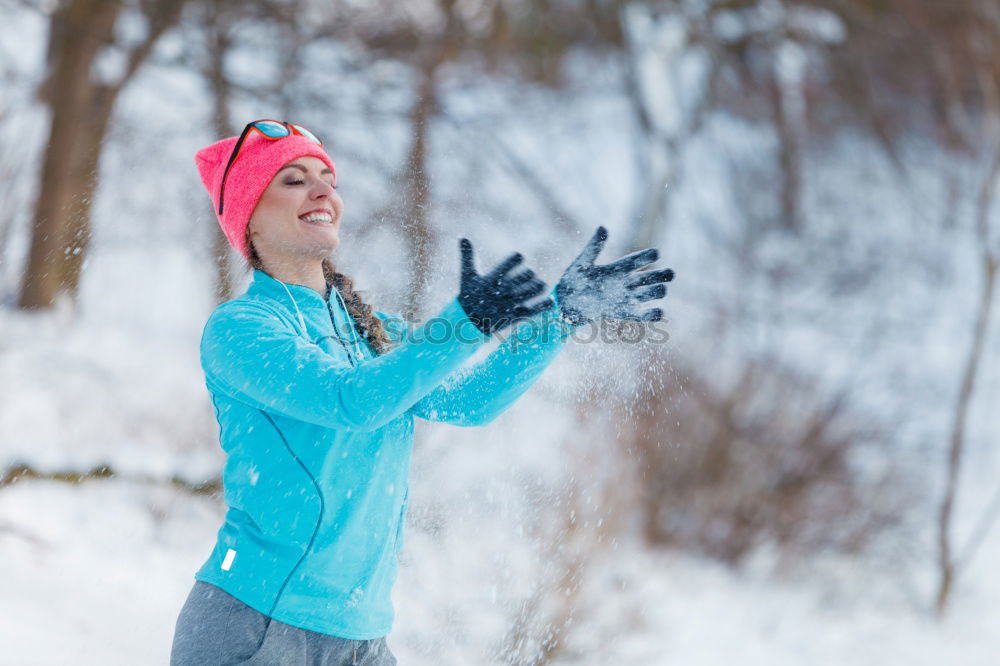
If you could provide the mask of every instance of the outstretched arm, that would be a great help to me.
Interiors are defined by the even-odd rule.
[[[481,426],[490,423],[531,387],[544,370],[565,346],[572,329],[561,317],[557,302],[552,307],[517,325],[497,348],[480,363],[454,371],[436,388],[414,404],[412,411],[414,415],[427,420],[462,426]],[[377,314],[393,321],[394,326],[400,325],[398,315]]]
[[[386,354],[352,368],[345,359],[331,355],[308,341],[267,307],[254,302],[237,299],[219,306],[206,323],[201,342],[201,360],[209,388],[229,395],[265,410],[325,427],[365,431],[377,429],[405,412],[476,352],[490,338],[473,325],[456,298],[449,302],[437,317],[415,331],[410,340]]]
[[[598,319],[617,321],[660,321],[664,315],[661,307],[638,312],[638,304],[665,296],[667,283],[675,277],[672,269],[637,272],[642,268],[656,261],[659,255],[655,247],[632,253],[610,264],[598,265],[594,263],[608,236],[606,228],[600,225],[585,247],[564,272],[552,293],[553,305],[519,326],[504,343],[481,363],[470,369],[460,368],[414,405],[413,412],[422,418],[460,425],[483,425],[492,421],[528,389],[563,347],[573,328]]]
[[[276,312],[258,302],[238,298],[217,307],[206,323],[201,340],[201,359],[208,387],[258,407],[324,427],[368,431],[378,428],[405,413],[467,359],[495,333],[523,317],[531,317],[553,304],[546,300],[527,306],[523,303],[545,289],[530,270],[512,277],[506,274],[524,258],[516,252],[484,275],[476,271],[471,242],[463,237],[460,241],[461,269],[459,294],[436,317],[418,329],[405,342],[389,352],[355,367],[305,339]]]

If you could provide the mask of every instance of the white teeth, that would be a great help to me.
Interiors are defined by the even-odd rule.
[[[332,216],[327,213],[315,213],[299,218],[304,221],[314,223],[319,223],[332,224],[333,220]]]

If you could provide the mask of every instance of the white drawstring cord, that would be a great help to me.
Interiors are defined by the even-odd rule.
[[[292,301],[296,311],[304,335],[307,339],[309,337],[303,316],[297,305],[296,301],[284,282],[279,280]],[[364,357],[357,339],[353,324],[350,326],[351,332],[351,339],[357,352],[359,360],[363,360]],[[332,291],[336,292],[338,298],[343,305],[344,309],[348,316],[349,321],[351,320],[350,315],[345,302],[336,287],[332,287]]]
[[[285,283],[279,280],[282,285],[288,294],[293,303],[301,325],[303,334],[307,339],[309,337],[303,317],[297,305],[297,303],[285,284]]]

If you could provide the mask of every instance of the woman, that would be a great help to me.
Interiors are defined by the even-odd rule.
[[[249,123],[240,136],[223,139],[197,152],[196,163],[228,241],[247,259],[253,280],[244,294],[217,307],[206,322],[201,342],[201,360],[227,458],[222,477],[228,510],[211,554],[195,575],[195,582],[177,620],[170,664],[251,664],[396,664],[385,640],[394,618],[390,595],[403,538],[414,417],[465,426],[486,425],[523,394],[564,346],[572,328],[600,317],[659,320],[660,309],[638,314],[629,307],[664,295],[671,271],[631,272],[656,260],[656,250],[636,253],[607,266],[592,266],[607,233],[601,228],[547,299],[528,304],[546,288],[530,269],[510,275],[523,256],[515,252],[484,276],[475,271],[471,242],[461,238],[461,276],[458,294],[427,323],[409,330],[400,316],[372,310],[333,263],[344,205],[336,190],[336,168],[318,139],[305,128],[282,121],[262,120]],[[470,372],[459,367],[495,334],[522,320],[515,333]]]

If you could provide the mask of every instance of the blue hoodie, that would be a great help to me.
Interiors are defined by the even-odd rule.
[[[245,294],[219,305],[206,321],[200,345],[201,361],[227,458],[223,472],[224,498],[228,508],[214,548],[194,578],[220,587],[252,608],[289,625],[358,641],[388,635],[395,619],[390,594],[397,572],[397,555],[402,546],[414,417],[468,427],[488,424],[525,392],[564,346],[571,330],[559,317],[558,304],[508,331],[507,339],[478,365],[461,367],[490,338],[475,327],[455,298],[426,323],[410,328],[400,315],[375,311],[396,347],[378,357],[355,329],[337,290],[328,290],[327,299],[310,287],[282,282],[257,269]]]

